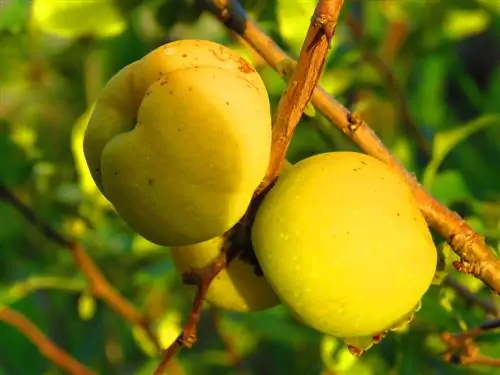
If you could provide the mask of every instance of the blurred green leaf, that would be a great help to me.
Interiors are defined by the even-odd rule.
[[[111,0],[82,0],[64,1],[42,0],[33,0],[32,17],[33,23],[44,32],[66,38],[75,38],[87,36],[101,37],[105,38],[118,35],[125,29],[126,25],[125,21]]]
[[[446,131],[436,134],[433,144],[433,153],[432,158],[427,167],[424,173],[423,180],[424,187],[431,188],[434,182],[438,169],[449,152],[459,143],[476,132],[489,126],[494,125],[500,125],[500,115],[485,115],[465,125]]]
[[[449,205],[457,201],[467,200],[471,198],[471,196],[464,177],[458,170],[446,170],[435,175],[434,181],[431,188],[431,192],[436,199],[445,205]]]
[[[13,141],[11,135],[0,130],[0,160],[9,162],[3,163],[5,162],[0,163],[0,182],[8,186],[11,186],[23,183],[29,178],[33,167],[31,160],[27,156],[22,148]]]
[[[311,17],[315,9],[317,2],[316,0],[304,0],[297,2],[292,2],[285,0],[277,0],[277,16],[279,31],[281,35],[287,42],[290,46],[294,57],[297,57],[299,53],[309,27]]]
[[[82,320],[90,320],[94,317],[96,310],[96,302],[94,296],[86,289],[80,296],[78,302],[78,311],[79,315]]]
[[[448,12],[444,22],[443,31],[448,38],[456,40],[463,39],[482,32],[488,27],[491,20],[489,14],[485,11],[481,9],[474,10],[466,9],[468,10],[456,9]]]
[[[8,31],[13,33],[17,33],[21,31],[25,26],[27,22],[29,14],[30,0],[5,0],[0,2],[0,32],[4,31]]]

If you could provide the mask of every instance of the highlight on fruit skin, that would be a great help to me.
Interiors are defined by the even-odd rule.
[[[153,243],[165,246],[180,246],[202,242],[221,235],[231,228],[244,214],[251,200],[254,191],[264,177],[270,157],[271,141],[271,115],[268,95],[260,75],[249,63],[229,48],[214,42],[203,40],[179,40],[160,47],[122,69],[107,83],[98,99],[85,132],[83,148],[88,167],[96,184],[124,220],[139,234]]]
[[[280,301],[264,277],[256,275],[252,265],[237,257],[229,263],[228,268],[222,270],[211,283],[205,300],[213,306],[224,310],[236,312],[249,312],[267,309],[279,305]],[[223,237],[218,237],[198,244],[179,247],[171,247],[170,252],[174,265],[180,274],[209,266],[218,256],[224,241]],[[185,286],[194,292],[195,286]]]
[[[380,334],[411,313],[431,285],[437,262],[437,252],[429,230],[410,189],[404,181],[383,163],[367,155],[353,152],[332,152],[309,157],[295,164],[277,180],[258,208],[252,231],[252,242],[260,265],[267,279],[281,300],[300,321],[323,333],[342,338],[362,337]]]

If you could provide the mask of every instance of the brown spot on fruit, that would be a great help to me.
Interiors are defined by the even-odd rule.
[[[356,347],[352,345],[348,345],[347,347],[350,353],[355,356],[358,357],[360,357],[363,353],[364,352],[363,350]]]
[[[243,73],[247,73],[245,74],[251,73],[254,71],[250,64],[245,60],[242,58],[240,58],[239,65],[239,70]]]

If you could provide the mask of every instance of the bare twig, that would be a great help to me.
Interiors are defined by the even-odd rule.
[[[0,307],[0,320],[14,327],[33,343],[47,359],[71,375],[95,375],[98,374],[88,368],[58,346],[49,338],[35,325],[27,318],[18,312],[6,307]]]
[[[338,18],[343,4],[343,0],[319,0],[300,52],[299,60],[288,82],[288,86],[282,96],[277,109],[273,126],[271,159],[267,174],[257,193],[265,190],[275,179],[279,175],[293,133],[312,95],[322,71],[331,40],[334,34]]]
[[[428,160],[431,156],[431,150],[428,142],[414,121],[409,108],[404,91],[400,86],[395,76],[389,67],[379,55],[363,47],[363,54],[366,60],[377,70],[384,80],[386,86],[392,95],[394,101],[396,101],[399,111],[401,119],[408,132],[414,139],[423,156]],[[362,42],[363,38],[362,29],[360,23],[351,15],[347,15],[346,20],[346,24],[350,29],[352,34],[358,42]]]
[[[456,280],[447,275],[442,284],[454,290],[459,295],[460,295],[465,302],[471,305],[475,305],[479,307],[487,313],[493,316],[498,316],[498,311],[494,303],[488,300],[479,298],[478,296]]]
[[[197,325],[199,321],[204,301],[211,283],[216,276],[226,267],[231,259],[228,253],[228,246],[225,246],[221,251],[217,259],[205,268],[192,271],[183,275],[184,284],[191,284],[197,286],[196,294],[194,298],[192,307],[187,322],[183,331],[173,343],[165,350],[161,361],[153,375],[163,375],[169,363],[180,350],[184,347],[191,348],[197,340]]]
[[[68,239],[37,218],[30,208],[23,203],[8,189],[4,186],[0,184],[0,199],[9,203],[21,213],[24,218],[41,232],[50,240],[59,245],[69,250],[73,256],[76,264],[89,284],[91,292],[95,297],[102,300],[112,309],[126,320],[132,324],[141,327],[146,333],[158,350],[162,350],[157,337],[153,332],[147,318],[142,314],[128,301],[109,283],[100,270],[81,245]]]
[[[455,265],[459,271],[472,274],[481,280],[493,290],[500,295],[500,262],[488,247],[482,237],[478,234],[458,215],[441,204],[424,189],[410,172],[406,171],[400,162],[393,156],[367,124],[357,115],[352,113],[319,86],[317,86],[312,97],[312,102],[316,108],[359,147],[364,152],[382,161],[403,177],[412,189],[423,213],[429,225],[435,229],[450,245],[461,258],[461,262]],[[248,17],[238,2],[234,0],[204,0],[203,5],[226,25],[244,38],[252,48],[262,56],[271,67],[278,71],[281,62],[291,58],[252,21]]]
[[[500,328],[500,318],[498,318],[487,322],[476,328],[460,333],[454,333],[446,332],[442,334],[440,338],[448,347],[443,354],[443,358],[446,362],[463,364],[464,365],[485,365],[489,366],[500,367],[500,359],[491,358],[481,355],[479,346],[473,341],[477,336],[486,333],[486,332]]]

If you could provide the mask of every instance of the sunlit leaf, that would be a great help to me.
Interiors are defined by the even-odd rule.
[[[297,57],[305,38],[311,19],[317,3],[317,0],[305,0],[299,1],[277,0],[277,13],[278,25],[280,33],[283,37],[290,45]]]
[[[112,208],[111,204],[98,189],[94,181],[88,168],[83,150],[83,142],[85,130],[94,107],[92,106],[78,118],[73,127],[71,141],[71,148],[75,162],[76,171],[78,175],[80,188],[84,194],[95,201],[100,207],[107,208]]]
[[[79,315],[82,320],[91,320],[95,314],[96,308],[96,302],[94,296],[88,291],[84,291],[80,296],[78,303],[78,311]]]
[[[67,38],[75,38],[84,36],[107,37],[118,35],[125,29],[126,25],[125,21],[114,4],[112,0],[81,0],[65,1],[43,0],[33,0],[32,19],[35,25],[45,32],[51,34]]]
[[[182,330],[181,322],[182,318],[182,314],[176,310],[170,310],[165,313],[163,317],[160,321],[157,329],[160,342],[163,347],[168,347],[178,336]]]
[[[438,252],[438,261],[435,274],[433,280],[433,284],[440,285],[449,273],[454,270],[453,262],[460,260],[460,258],[453,251],[451,247],[447,243],[443,243],[442,245],[437,248]]]
[[[491,20],[489,14],[484,10],[479,9],[475,10],[469,10],[455,9],[448,12],[443,27],[443,31],[448,38],[455,40],[463,39],[482,32],[488,27]]]
[[[427,167],[424,173],[423,180],[423,185],[427,188],[432,187],[438,170],[443,161],[450,151],[459,143],[480,130],[493,125],[500,125],[500,115],[484,115],[467,124],[457,127],[447,131],[436,134],[433,144],[433,153],[432,158]]]
[[[324,335],[320,343],[320,351],[322,360],[326,368],[333,373],[349,373],[349,371],[352,367],[358,360],[357,358],[350,353],[348,348],[344,347],[339,347],[339,340],[333,337]]]
[[[159,354],[156,347],[142,327],[138,326],[134,326],[132,329],[132,334],[136,343],[139,348],[146,356],[151,357],[155,357]]]
[[[438,174],[437,173],[431,188],[431,192],[435,198],[443,204],[447,205],[460,200],[465,200],[471,197],[469,190],[466,184],[465,178],[458,170],[446,170]]]

